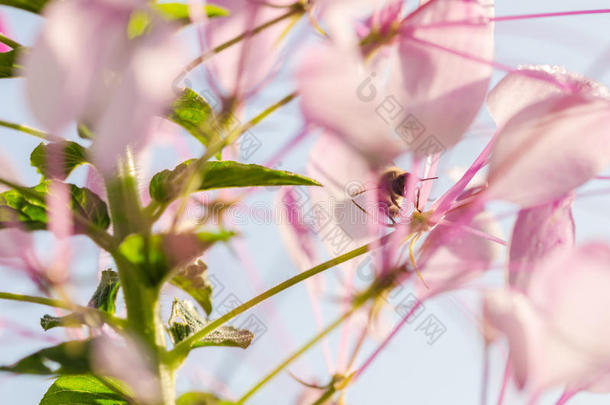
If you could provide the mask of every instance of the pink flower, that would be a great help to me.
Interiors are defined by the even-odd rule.
[[[270,27],[259,33],[252,35],[217,54],[205,65],[210,72],[217,85],[219,94],[229,97],[248,96],[258,89],[277,69],[280,61],[279,55],[283,45],[281,40],[284,32],[290,24],[290,18],[285,20]],[[211,20],[205,25],[205,36],[207,47],[210,50],[287,12],[287,8],[270,7],[260,2],[251,0],[226,0],[215,3],[226,8],[230,12],[230,16]]]
[[[569,195],[552,203],[519,211],[514,227],[510,245],[509,261],[508,266],[509,275],[508,279],[511,286],[520,291],[526,291],[533,271],[539,263],[552,254],[558,251],[570,250],[574,246],[575,227],[571,209],[574,196]]]
[[[7,36],[9,35],[8,29],[3,17],[1,13],[0,16],[0,34]],[[11,48],[6,45],[2,43],[0,43],[0,53],[7,52],[11,50]]]
[[[383,165],[404,151],[412,151],[418,156],[437,154],[439,150],[430,147],[430,134],[441,149],[451,147],[459,141],[477,113],[484,99],[491,73],[491,63],[493,55],[493,41],[492,24],[446,24],[450,22],[486,16],[488,11],[476,3],[467,1],[442,1],[434,0],[419,8],[400,22],[395,20],[393,32],[387,19],[378,29],[391,31],[385,37],[371,30],[371,43],[364,48],[349,46],[336,41],[313,47],[304,53],[297,75],[301,96],[301,107],[307,120],[324,128],[341,137],[375,165]],[[396,11],[385,14],[396,19]]]
[[[591,243],[571,250],[558,252],[539,264],[531,275],[529,285],[525,293],[507,290],[492,290],[485,297],[485,316],[489,326],[507,336],[510,348],[510,356],[517,383],[522,388],[526,386],[534,391],[560,385],[579,387],[595,384],[597,389],[602,388],[601,382],[609,377],[610,345],[604,337],[610,335],[610,320],[607,309],[610,304],[608,292],[610,285],[610,247],[600,243]]]
[[[490,94],[490,109],[501,127],[491,154],[488,179],[489,189],[486,198],[506,200],[520,205],[525,208],[552,202],[562,197],[600,173],[610,162],[610,134],[606,129],[610,123],[610,101],[607,90],[602,86],[576,75],[570,74],[560,69],[546,68],[525,69],[508,75]]]
[[[414,284],[419,291],[418,296],[424,296],[431,293],[439,293],[460,287],[489,269],[502,252],[502,246],[494,239],[502,234],[498,224],[490,213],[482,211],[466,224],[461,224],[462,215],[471,208],[466,206],[455,210],[446,215],[443,222],[430,231],[420,250],[421,253],[417,261],[426,284],[420,283]]]
[[[183,65],[180,49],[171,37],[172,30],[163,20],[153,18],[152,28],[140,37],[131,40],[127,39],[127,26],[131,13],[137,9],[144,9],[145,3],[134,1],[123,3],[106,0],[69,0],[51,4],[45,10],[46,22],[36,43],[26,55],[24,61],[27,91],[31,108],[37,118],[51,132],[60,132],[72,121],[82,122],[90,126],[96,136],[92,148],[95,162],[102,171],[107,172],[113,168],[118,152],[123,151],[126,145],[138,146],[147,135],[152,117],[162,112],[172,99],[171,84]]]
[[[137,399],[144,404],[154,404],[158,403],[160,395],[159,382],[148,361],[149,356],[140,345],[128,338],[121,342],[118,338],[103,337],[96,340],[93,348],[92,359],[94,371],[102,375],[116,378],[126,383],[133,391]]]

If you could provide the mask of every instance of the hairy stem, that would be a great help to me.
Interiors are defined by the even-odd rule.
[[[129,329],[147,349],[157,377],[161,394],[158,404],[167,405],[175,405],[175,370],[167,365],[164,360],[166,344],[163,323],[160,314],[160,305],[159,300],[160,286],[151,282],[144,269],[131,263],[116,249],[112,249],[111,253],[116,263],[125,301],[127,312],[127,324]],[[115,176],[106,179],[106,185],[115,237],[121,241],[131,234],[136,233],[147,237],[150,232],[150,225],[145,217],[140,203],[138,185],[132,155],[128,149],[119,163]]]

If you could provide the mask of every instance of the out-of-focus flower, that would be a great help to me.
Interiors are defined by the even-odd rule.
[[[610,357],[610,345],[607,339],[599,338],[610,335],[610,318],[607,310],[610,297],[607,292],[610,287],[610,249],[606,244],[592,243],[567,251],[558,252],[537,266],[531,277],[526,293],[507,290],[490,291],[485,298],[485,315],[489,328],[506,335],[510,348],[510,357],[517,383],[522,388],[527,387],[536,392],[541,389],[563,385],[582,388],[592,385],[597,389],[604,388],[602,382],[607,381]]]
[[[158,403],[160,396],[159,382],[156,376],[151,369],[150,365],[147,360],[149,355],[134,341],[128,338],[121,340],[108,337],[102,337],[97,339],[93,348],[92,359],[92,364],[95,372],[99,373],[100,375],[113,377],[125,382],[133,391],[137,399],[144,404],[154,404]]]
[[[8,35],[8,29],[3,17],[1,13],[0,14],[0,34],[2,34],[6,36]],[[2,43],[0,43],[0,53],[7,52],[11,50],[11,48],[6,45]]]
[[[138,146],[148,133],[152,117],[162,112],[173,97],[171,85],[184,63],[180,48],[171,36],[173,32],[168,24],[161,19],[153,19],[152,26],[141,35],[129,40],[127,34],[127,27],[131,14],[136,10],[146,10],[146,3],[135,1],[119,3],[108,0],[69,0],[52,4],[44,10],[47,20],[36,43],[26,55],[24,61],[30,105],[37,118],[52,132],[59,132],[71,121],[83,122],[93,130],[95,137],[92,149],[95,162],[102,171],[107,172],[114,167],[118,153],[123,151],[126,145]]]
[[[246,97],[259,88],[265,80],[272,75],[279,62],[279,56],[283,42],[283,35],[290,25],[290,18],[275,24],[258,33],[249,35],[241,41],[215,55],[206,65],[218,85],[220,93],[228,97]],[[226,17],[210,20],[205,26],[205,36],[208,48],[212,49],[243,34],[288,12],[289,8],[272,7],[261,2],[253,0],[222,0],[215,3],[227,9],[230,14]]]
[[[356,47],[334,42],[315,46],[304,53],[297,75],[301,96],[301,106],[307,120],[328,130],[342,138],[375,164],[383,165],[400,153],[410,150],[417,156],[425,156],[440,152],[428,146],[424,134],[434,134],[434,143],[448,149],[457,143],[473,120],[483,102],[490,78],[493,55],[493,35],[492,24],[483,21],[489,10],[472,1],[443,1],[433,0],[400,21],[394,4],[389,5],[386,13],[378,14],[390,18],[379,25],[371,25],[367,36],[360,41],[361,46]],[[473,24],[451,24],[470,19],[484,22]]]
[[[580,186],[601,172],[610,162],[610,134],[606,129],[610,124],[610,101],[607,89],[596,83],[558,68],[526,68],[508,76],[492,91],[490,98],[490,109],[501,127],[491,154],[488,179],[489,189],[486,198],[507,200],[518,204],[525,208],[553,202]],[[512,102],[517,98],[521,98],[517,103]]]
[[[467,224],[460,223],[463,212],[471,208],[467,206],[462,208],[457,208],[445,216],[444,222],[438,225],[429,233],[420,250],[421,254],[418,259],[418,264],[426,285],[417,282],[416,287],[419,291],[418,296],[424,296],[429,293],[437,294],[447,290],[457,288],[489,269],[494,262],[501,254],[501,246],[493,239],[501,236],[500,227],[491,214],[485,211],[479,213]]]
[[[508,269],[508,280],[511,287],[521,291],[526,291],[532,272],[540,262],[557,251],[570,249],[574,246],[575,228],[571,207],[575,195],[571,194],[566,197],[544,205],[532,208],[521,210],[518,215],[513,230],[510,246]]]

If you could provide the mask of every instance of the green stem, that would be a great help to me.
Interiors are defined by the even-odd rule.
[[[282,99],[271,105],[264,110],[245,124],[240,128],[238,130],[238,136],[244,133],[259,123],[268,116],[275,111],[283,106],[287,104],[297,97],[298,93],[295,91],[282,98]]]
[[[44,297],[32,296],[12,293],[4,292],[0,292],[0,299],[32,303],[51,307],[64,309],[79,312],[93,312],[100,316],[104,321],[110,325],[120,329],[125,327],[125,320],[114,316],[94,308],[76,305],[65,301]]]
[[[53,135],[37,129],[24,125],[14,123],[2,120],[0,120],[0,126],[9,128],[28,134],[41,139],[48,141],[58,142],[64,140],[61,138]]]
[[[193,344],[207,335],[233,318],[269,298],[305,280],[337,265],[359,256],[368,252],[371,248],[379,246],[387,242],[392,234],[388,234],[376,241],[369,244],[364,245],[342,255],[325,262],[299,274],[277,285],[237,307],[223,316],[211,322],[196,333],[181,342],[169,353],[172,359],[179,362],[184,358],[191,348]]]
[[[183,71],[179,76],[176,81],[180,80],[188,73],[213,56],[251,36],[255,35],[268,28],[290,17],[303,14],[305,11],[301,5],[296,4],[286,13],[268,21],[248,31],[242,33],[224,43],[219,45],[207,52],[191,61],[183,70]]]
[[[71,310],[75,309],[75,305],[65,301],[50,298],[18,294],[5,292],[0,292],[0,299],[25,302],[38,304],[56,308],[66,309]]]
[[[134,161],[132,153],[128,150],[118,164],[117,173],[112,177],[106,180],[106,188],[111,214],[113,227],[116,238],[122,241],[127,235],[148,229],[147,222],[143,215],[141,206]]]
[[[291,363],[307,351],[351,316],[365,301],[361,301],[355,305],[318,334],[291,355],[267,375],[237,401],[237,404],[242,404],[253,395],[268,382],[272,379]]]
[[[175,370],[164,362],[166,345],[163,324],[161,317],[159,300],[160,286],[156,284],[152,284],[146,273],[147,269],[133,264],[122,255],[116,248],[110,251],[116,263],[126,305],[128,327],[132,333],[136,335],[141,343],[147,348],[158,379],[161,395],[159,403],[165,405],[175,405]],[[108,198],[115,235],[118,240],[122,240],[130,234],[135,233],[148,237],[150,233],[150,224],[145,217],[140,202],[137,178],[132,155],[128,149],[119,163],[117,171],[113,177],[106,179],[106,185]]]
[[[7,37],[0,33],[0,42],[3,43],[13,49],[13,50],[18,48],[22,47],[22,45],[15,41]]]

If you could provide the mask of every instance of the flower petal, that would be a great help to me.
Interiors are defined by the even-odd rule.
[[[537,264],[558,250],[568,250],[573,247],[575,235],[574,221],[571,209],[574,196],[570,195],[548,204],[519,211],[514,227],[510,245],[509,262],[508,267],[510,285],[522,291],[526,291],[532,271],[536,268]]]
[[[579,95],[554,96],[524,109],[511,119],[499,133],[491,155],[488,179],[489,185],[488,198],[507,200],[520,205],[524,208],[547,203],[560,198],[597,175],[610,163],[610,133],[606,130],[610,125],[610,102],[602,99],[589,99]]]
[[[518,112],[524,108],[546,99],[551,96],[566,93],[580,94],[595,97],[609,98],[610,94],[607,88],[602,85],[577,74],[567,71],[564,67],[547,65],[523,65],[517,70],[506,75],[490,92],[487,98],[487,104],[491,114],[499,128],[503,125]]]
[[[484,17],[489,15],[490,9],[475,2],[456,0],[432,0],[408,16],[401,28],[401,36],[399,48],[402,68],[402,78],[405,96],[404,101],[406,112],[419,121],[425,132],[411,137],[410,149],[421,155],[437,153],[426,147],[426,138],[433,137],[445,149],[452,147],[459,141],[476,116],[485,98],[492,70],[493,52],[493,24],[482,22]],[[466,20],[474,20],[474,24],[450,24]]]

